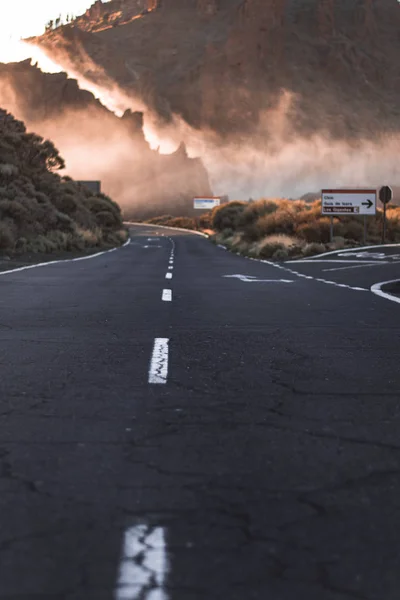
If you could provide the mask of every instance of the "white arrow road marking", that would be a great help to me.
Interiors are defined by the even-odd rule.
[[[138,600],[144,598],[159,600],[168,600],[165,590],[166,581],[169,568],[167,554],[165,532],[161,527],[153,528],[147,525],[139,525],[128,529],[125,533],[117,584],[114,596],[115,600]]]
[[[229,278],[236,278],[244,282],[258,282],[279,283],[291,283],[295,282],[293,280],[279,279],[274,280],[268,279],[257,279],[256,277],[252,276],[248,276],[237,274],[233,275],[226,275],[222,277]]]
[[[149,371],[149,378],[148,380],[150,384],[167,384],[168,370],[169,348],[169,338],[156,338],[154,344],[152,356]]]

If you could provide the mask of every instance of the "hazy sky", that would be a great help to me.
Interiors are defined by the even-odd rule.
[[[76,16],[82,14],[87,8],[93,4],[94,0],[7,0],[6,5],[1,11],[0,28],[0,37],[3,44],[7,40],[39,34],[43,33],[45,24],[50,20],[57,18],[60,14],[65,15],[71,13]]]

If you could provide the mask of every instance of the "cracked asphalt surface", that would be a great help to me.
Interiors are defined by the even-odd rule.
[[[399,305],[371,294],[293,276],[293,283],[244,282],[224,275],[240,274],[261,279],[289,278],[287,272],[225,252],[203,238],[183,232],[132,226],[130,247],[83,262],[58,264],[2,276],[0,302],[0,600],[99,600],[115,598],[123,537],[128,528],[141,527],[145,531],[133,560],[138,570],[144,567],[152,533],[164,530],[168,565],[166,581],[148,575],[127,600],[398,600],[400,596],[400,438]],[[339,271],[334,276],[356,287],[396,278],[398,263],[367,269]],[[169,338],[169,364],[167,385],[148,384],[149,363],[155,338]],[[175,243],[173,280],[165,282],[172,237]],[[323,265],[286,265],[306,273],[320,272]],[[161,302],[162,288],[173,289],[173,302]]]

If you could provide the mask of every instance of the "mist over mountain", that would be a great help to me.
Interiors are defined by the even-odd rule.
[[[397,0],[345,0],[211,0],[114,0],[103,3],[99,1],[73,24],[49,32],[35,41],[67,68],[73,67],[83,76],[98,85],[101,71],[105,82],[108,78],[148,107],[154,108],[166,121],[176,114],[194,128],[210,128],[222,136],[231,136],[238,133],[258,136],[260,125],[264,126],[264,114],[278,105],[282,90],[290,91],[292,98],[288,119],[291,128],[300,133],[320,132],[322,128],[336,138],[366,136],[398,128],[400,122],[396,99],[400,86],[397,68],[400,51],[399,29],[400,11]]]
[[[61,150],[67,165],[67,172],[78,179],[100,179],[106,192],[119,202],[128,217],[131,213],[130,207],[135,206],[135,216],[150,216],[165,211],[178,215],[196,194],[211,194],[207,172],[199,159],[189,159],[183,145],[169,155],[163,155],[151,149],[144,137],[143,128],[143,113],[127,110],[122,117],[118,117],[101,104],[90,92],[80,89],[76,81],[68,78],[65,73],[46,74],[28,61],[20,63],[0,64],[0,104],[43,136],[52,139]]]
[[[176,198],[180,185],[185,184],[185,193],[217,193],[240,199],[274,196],[297,197],[325,186],[400,184],[396,157],[400,149],[400,110],[399,105],[400,9],[396,0],[194,0],[100,0],[70,24],[48,30],[44,35],[31,40],[78,82],[81,89],[79,102],[84,101],[84,89],[94,93],[109,110],[106,117],[103,107],[89,109],[102,112],[102,118],[113,123],[127,111],[143,113],[143,121],[140,148],[144,138],[154,150],[170,153],[181,147],[175,179],[172,184],[167,157],[146,151],[157,171],[156,204],[165,193]],[[125,205],[144,195],[148,200],[147,180],[153,180],[141,166],[141,158],[132,149],[133,160],[122,161],[124,176],[128,172],[136,184],[121,195],[120,178],[111,184],[109,193],[118,193]],[[93,126],[82,147],[104,167],[100,146],[109,148],[108,137]],[[60,90],[68,94],[74,85],[62,75],[52,81],[54,102],[47,99],[41,108],[50,115],[59,103]],[[80,143],[81,117],[61,129],[71,138],[73,128]],[[55,139],[68,161],[68,142]],[[115,161],[110,159],[105,181],[111,181]],[[192,178],[191,169],[196,169],[195,185],[187,185]],[[188,158],[202,159],[192,164]]]

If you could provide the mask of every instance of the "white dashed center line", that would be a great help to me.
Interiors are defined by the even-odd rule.
[[[169,346],[169,338],[156,338],[154,344],[149,371],[149,376],[148,380],[150,384],[167,384],[168,370]]]
[[[125,533],[117,585],[114,596],[115,600],[138,600],[144,598],[158,600],[167,600],[168,596],[165,590],[166,580],[168,572],[168,564],[166,542],[164,529],[160,527],[153,528],[148,525],[139,525],[128,529]]]
[[[172,273],[167,273],[165,277],[167,279],[172,279]]]
[[[162,300],[167,302],[171,302],[172,300],[172,290],[168,289],[164,289],[162,295]]]

